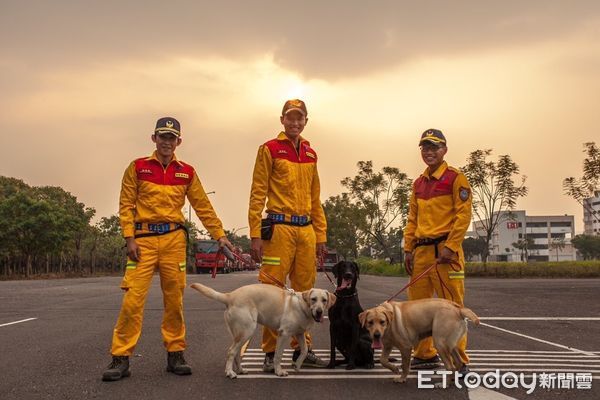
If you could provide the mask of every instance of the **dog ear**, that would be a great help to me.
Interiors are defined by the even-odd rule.
[[[364,327],[366,322],[367,315],[369,310],[368,310],[361,312],[358,316],[361,327]]]
[[[327,308],[329,309],[336,303],[337,297],[333,294],[328,291],[327,290],[328,297],[328,301]]]
[[[386,317],[388,321],[388,323],[391,323],[394,319],[394,312],[392,306],[388,303],[384,303],[381,308],[385,308],[382,311],[383,313]]]
[[[302,297],[306,304],[307,303],[310,307],[310,291],[311,293],[312,289],[310,289],[303,292],[302,293]]]
[[[360,279],[360,269],[357,263],[353,261],[352,264],[355,269],[356,273],[357,280],[358,279]]]
[[[332,267],[332,272],[334,276],[335,277],[337,278],[339,273],[339,269],[343,261],[340,261]]]

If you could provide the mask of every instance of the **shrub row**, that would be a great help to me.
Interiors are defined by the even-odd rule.
[[[536,262],[525,263],[511,262],[488,262],[487,264],[467,262],[465,270],[466,276],[477,277],[512,278],[600,278],[600,261],[575,261],[553,262],[541,262]],[[401,264],[391,264],[384,260],[362,257],[356,260],[359,265],[362,274],[388,276],[406,276],[403,265]]]

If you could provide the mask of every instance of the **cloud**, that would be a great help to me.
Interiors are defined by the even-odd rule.
[[[367,74],[433,54],[443,57],[471,53],[493,48],[519,46],[538,41],[549,41],[573,31],[587,22],[597,20],[600,12],[600,4],[596,1],[580,1],[568,4],[557,0],[486,2],[460,1],[449,2],[432,0],[417,2],[387,0],[368,3],[361,1],[307,1],[300,3],[274,1],[168,2],[156,1],[123,2],[119,1],[85,2],[58,0],[53,2],[5,2],[0,20],[0,44],[4,50],[4,57],[16,58],[45,69],[69,65],[77,66],[125,60],[140,60],[148,63],[165,61],[173,57],[243,59],[261,54],[273,54],[275,62],[288,70],[297,72],[305,79],[337,80],[360,74]]]

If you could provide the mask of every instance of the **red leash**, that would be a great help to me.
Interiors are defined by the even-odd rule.
[[[337,289],[337,286],[332,279],[325,269],[324,266],[324,258],[322,254],[321,253],[318,257],[318,264],[321,271],[325,273],[326,276],[332,285]]]
[[[428,267],[416,277],[411,277],[410,282],[384,302],[389,302],[415,283],[424,276],[430,271],[435,268],[440,282],[442,286],[442,295],[445,299],[445,293],[444,286],[450,294],[453,302],[454,300],[453,295],[451,290],[447,287],[441,278],[438,267],[437,259],[433,264]],[[458,265],[454,262],[450,262],[451,268],[455,271],[460,271],[460,265],[456,268],[452,265]]]
[[[263,275],[270,279],[275,285],[283,289],[288,289],[287,286],[280,281],[276,278],[269,274],[261,268],[260,267],[259,276],[262,275]],[[262,282],[265,283],[267,282]]]

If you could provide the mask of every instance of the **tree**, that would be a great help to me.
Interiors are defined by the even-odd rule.
[[[597,211],[585,200],[594,196],[595,192],[600,191],[600,149],[596,146],[595,142],[588,142],[584,144],[584,151],[587,157],[583,163],[583,174],[581,178],[577,179],[573,177],[568,177],[563,180],[563,187],[565,194],[571,197],[584,207],[584,208],[592,217],[594,221],[598,222],[600,218]]]
[[[374,172],[372,161],[358,161],[358,173],[354,178],[347,177],[340,182],[349,190],[349,196],[352,202],[365,215],[364,233],[391,263],[394,258],[393,247],[400,244],[395,242],[401,240],[402,230],[406,223],[409,206],[409,199],[412,182],[408,177],[397,168],[391,167],[383,167],[381,172]]]
[[[470,261],[473,257],[477,255],[483,258],[483,254],[485,253],[486,243],[484,239],[480,237],[477,238],[469,237],[463,241],[462,245],[463,249],[466,259]]]
[[[561,250],[565,248],[565,241],[564,237],[561,237],[557,238],[553,238],[548,246],[552,249],[556,250],[556,261],[559,261],[559,250]]]
[[[62,221],[62,228],[64,233],[72,242],[75,247],[75,257],[78,271],[83,271],[82,263],[83,239],[89,232],[91,219],[95,214],[95,209],[87,207],[83,203],[78,202],[77,198],[70,193],[59,187],[47,186],[35,188],[35,193],[37,198],[48,201],[63,210]]]
[[[358,258],[359,254],[359,246],[364,235],[363,232],[366,226],[366,216],[363,209],[352,203],[348,193],[342,193],[341,195],[333,196],[326,200],[323,206],[327,221],[328,244],[332,247],[336,249],[339,255],[346,259],[350,257]]]
[[[577,235],[570,241],[573,245],[579,252],[584,259],[585,260],[596,259],[600,259],[600,236],[584,235]]]
[[[473,200],[473,215],[481,222],[474,228],[478,231],[482,231],[486,246],[483,256],[483,263],[487,262],[492,235],[500,222],[509,216],[508,212],[515,209],[517,198],[527,196],[528,189],[524,184],[527,176],[520,176],[520,184],[515,184],[514,179],[519,178],[519,166],[513,161],[509,155],[500,155],[497,162],[486,160],[492,153],[491,149],[472,151],[467,159],[467,164],[461,169],[466,176],[472,188]]]
[[[0,237],[0,241],[6,241],[16,248],[26,259],[25,274],[26,278],[32,274],[33,258],[39,255],[55,252],[61,249],[70,238],[68,220],[65,210],[57,205],[44,199],[39,199],[24,191],[19,191],[0,202],[0,219],[4,224]]]
[[[244,228],[229,230],[225,230],[226,235],[232,244],[236,247],[241,249],[243,253],[250,253],[251,243],[251,239],[246,235],[238,235],[236,232]]]
[[[534,243],[533,239],[528,237],[520,239],[517,240],[519,241],[512,243],[513,247],[521,251],[521,261],[526,262],[527,262],[528,258],[528,251]]]

